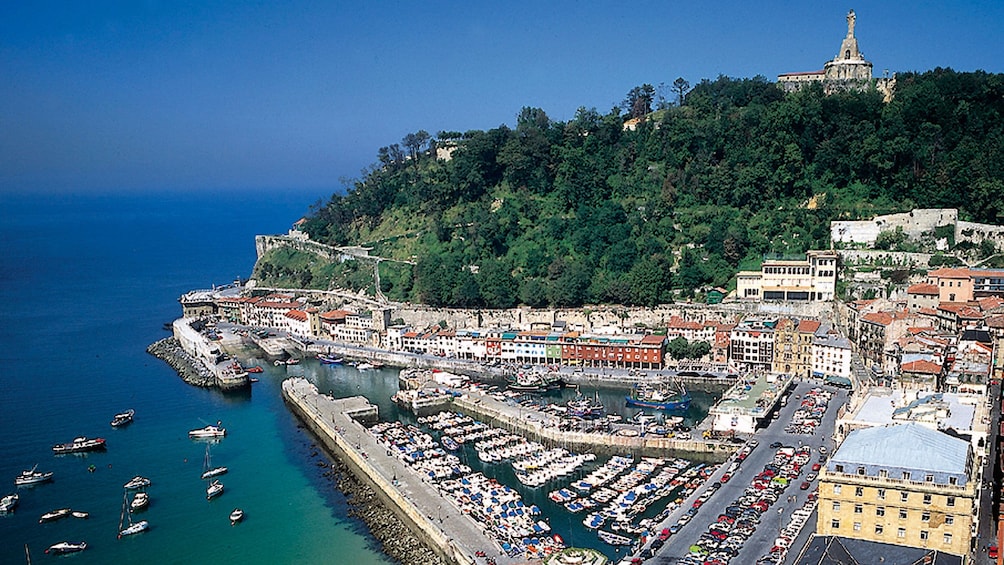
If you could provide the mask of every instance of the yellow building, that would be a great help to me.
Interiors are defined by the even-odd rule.
[[[917,424],[893,425],[852,431],[820,472],[817,535],[838,536],[933,550],[963,556],[970,552],[978,483],[971,445],[967,442]]]
[[[774,345],[773,372],[787,374],[799,378],[810,378],[812,374],[813,352],[813,345],[816,331],[821,327],[819,321],[789,319],[785,318],[780,320],[775,327],[774,336]]]

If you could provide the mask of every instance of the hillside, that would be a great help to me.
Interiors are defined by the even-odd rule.
[[[415,261],[415,265],[380,266],[382,290],[389,298],[456,307],[575,306],[590,303],[653,305],[729,283],[740,266],[756,265],[766,253],[794,254],[829,245],[828,223],[835,218],[854,219],[919,207],[955,207],[965,219],[996,223],[1004,210],[1004,75],[937,70],[898,76],[896,98],[886,105],[876,91],[825,95],[817,87],[786,95],[765,78],[705,80],[687,93],[683,104],[651,113],[650,100],[637,101],[638,88],[632,90],[624,106],[647,118],[634,131],[624,129],[625,116],[618,107],[605,114],[582,107],[569,122],[552,121],[541,109],[523,108],[514,126],[481,131],[408,134],[401,143],[379,149],[377,163],[345,193],[313,207],[304,228],[312,239],[334,245],[366,245],[378,256]],[[350,264],[339,270],[325,266],[321,277],[285,260],[259,263],[274,278],[298,279],[311,286],[365,287],[373,269]]]

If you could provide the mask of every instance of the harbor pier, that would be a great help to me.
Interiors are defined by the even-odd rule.
[[[320,393],[312,383],[302,378],[291,378],[282,382],[282,396],[293,412],[333,455],[343,462],[358,479],[373,488],[384,504],[424,543],[449,563],[457,565],[474,565],[476,551],[484,551],[493,556],[500,565],[517,562],[500,553],[498,546],[481,530],[481,526],[455,508],[439,491],[435,485],[425,481],[403,463],[391,455],[350,413],[362,413],[371,418],[372,412],[361,406],[362,398],[336,399]]]

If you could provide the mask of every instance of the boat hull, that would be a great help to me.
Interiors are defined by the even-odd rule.
[[[664,411],[684,411],[690,408],[692,400],[689,394],[676,400],[661,402],[657,401],[640,399],[629,396],[625,398],[627,405],[635,407],[646,408]]]

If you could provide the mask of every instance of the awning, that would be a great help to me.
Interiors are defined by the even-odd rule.
[[[852,383],[850,379],[845,377],[838,376],[832,375],[828,375],[825,379],[825,383],[846,387],[851,387]]]

